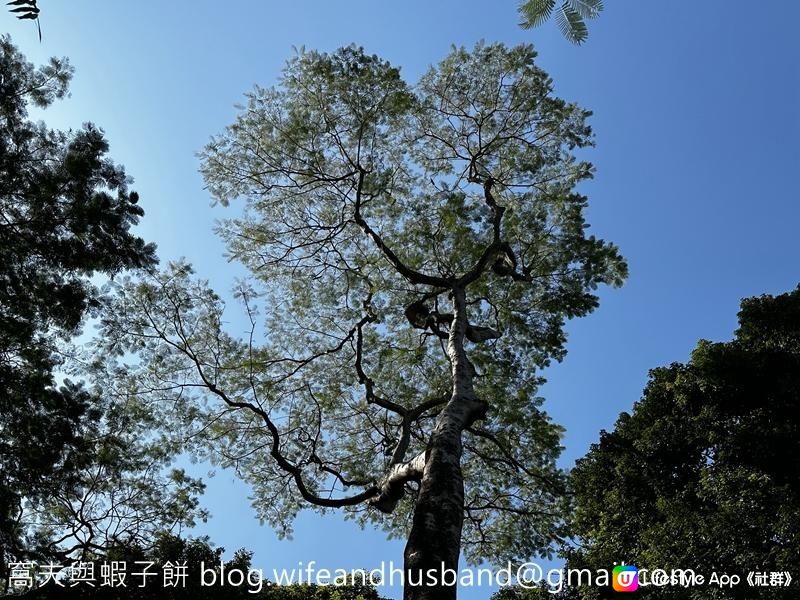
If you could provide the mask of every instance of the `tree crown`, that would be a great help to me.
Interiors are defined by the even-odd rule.
[[[592,143],[587,111],[553,96],[551,79],[535,65],[533,48],[480,44],[470,51],[457,47],[411,87],[395,66],[352,45],[330,54],[302,51],[290,60],[277,87],[252,91],[235,122],[202,152],[202,171],[212,194],[221,204],[244,200],[245,213],[219,226],[234,258],[249,266],[253,278],[237,289],[251,330],[242,338],[223,331],[223,301],[182,264],[147,281],[127,283],[105,326],[106,350],[136,347],[144,354],[140,385],[179,404],[184,435],[212,444],[216,456],[239,470],[254,487],[260,516],[283,530],[300,506],[345,507],[358,518],[379,520],[392,532],[405,531],[429,437],[453,390],[450,367],[456,330],[471,344],[464,369],[471,370],[482,410],[468,416],[464,468],[467,483],[465,548],[472,559],[526,556],[549,547],[561,514],[562,472],[555,466],[561,431],[540,408],[538,369],[564,355],[564,320],[591,312],[598,302],[593,290],[600,284],[621,284],[626,265],[614,246],[586,234],[585,199],[573,187],[592,176],[592,167],[571,153]]]

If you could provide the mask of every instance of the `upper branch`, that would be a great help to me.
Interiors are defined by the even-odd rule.
[[[329,498],[318,496],[307,487],[304,481],[301,468],[287,459],[281,452],[280,432],[265,410],[253,403],[234,400],[207,378],[198,360],[190,355],[204,384],[210,392],[216,395],[228,406],[252,411],[260,417],[269,431],[272,439],[270,454],[281,469],[291,475],[303,499],[315,505],[334,508],[357,505],[375,496],[379,490],[373,485],[362,492],[353,496],[338,498]]]
[[[354,220],[373,241],[397,271],[409,281],[415,284],[449,288],[452,284],[449,279],[430,275],[414,270],[404,263],[400,259],[387,245],[378,233],[371,228],[361,213],[362,196],[363,184],[367,171],[360,167],[358,180],[356,188],[356,196],[354,210]]]
[[[316,494],[307,486],[303,477],[302,468],[291,461],[281,452],[281,436],[278,428],[266,410],[259,405],[245,401],[233,399],[212,380],[205,372],[202,359],[196,354],[189,343],[180,318],[180,311],[175,307],[176,331],[181,338],[181,344],[170,339],[158,326],[155,320],[150,316],[150,325],[162,340],[190,360],[204,386],[213,394],[222,400],[228,407],[247,410],[258,416],[263,422],[271,436],[270,454],[280,469],[292,476],[297,488],[304,500],[315,505],[332,508],[357,505],[375,496],[378,492],[378,488],[372,485],[360,493],[352,496],[337,498],[322,497]]]

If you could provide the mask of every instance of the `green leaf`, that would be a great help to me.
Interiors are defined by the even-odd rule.
[[[523,17],[523,21],[519,25],[525,29],[529,29],[541,25],[551,17],[555,6],[555,0],[528,0],[519,5],[519,11]]]
[[[582,16],[576,10],[572,8],[568,0],[560,8],[556,16],[556,21],[558,26],[565,38],[576,44],[580,44],[588,38],[588,29]]]
[[[603,9],[604,5],[602,0],[568,0],[568,4],[572,10],[579,14],[582,19],[595,19]]]

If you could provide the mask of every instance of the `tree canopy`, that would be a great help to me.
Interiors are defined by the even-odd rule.
[[[115,276],[125,269],[155,266],[155,248],[131,232],[143,213],[125,171],[107,156],[108,144],[101,130],[89,123],[77,131],[54,131],[28,117],[28,107],[44,108],[66,95],[73,70],[65,59],[54,59],[39,69],[27,62],[6,36],[0,39],[0,389],[0,556],[0,576],[11,559],[95,552],[111,541],[142,541],[144,532],[190,521],[197,506],[195,498],[201,484],[176,471],[168,480],[165,451],[148,432],[153,421],[121,404],[114,406],[97,390],[63,379],[65,343],[79,333],[84,319],[98,310],[103,297],[93,276]]]
[[[202,170],[211,193],[222,204],[243,200],[245,213],[219,226],[233,259],[243,262],[252,274],[235,292],[245,311],[247,333],[242,338],[225,330],[222,299],[181,264],[146,280],[129,280],[104,318],[102,355],[138,351],[142,364],[134,383],[142,397],[161,400],[181,436],[238,471],[254,488],[258,514],[285,534],[300,507],[343,508],[361,521],[374,520],[399,536],[411,531],[405,557],[456,564],[461,544],[470,560],[520,558],[550,550],[562,518],[563,473],[556,465],[561,430],[541,409],[539,369],[564,356],[564,320],[586,314],[597,306],[596,285],[622,283],[627,267],[614,246],[587,234],[584,212],[588,200],[573,187],[592,176],[592,166],[571,153],[593,143],[586,110],[553,96],[551,79],[535,65],[532,47],[478,44],[472,51],[456,48],[411,87],[390,63],[350,46],[329,54],[303,50],[286,65],[279,87],[254,89],[233,125],[212,140],[202,155]]]
[[[571,566],[607,567],[617,561],[652,569],[693,569],[706,575],[713,571],[739,575],[743,582],[750,571],[791,572],[800,562],[800,439],[796,417],[800,407],[800,287],[788,294],[750,298],[742,301],[738,329],[733,341],[716,343],[701,340],[687,364],[677,364],[653,370],[643,396],[630,414],[623,412],[612,432],[603,432],[600,440],[578,464],[572,474],[577,506],[573,529],[582,544],[568,556]],[[739,588],[720,590],[710,586],[690,589],[642,588],[638,591],[652,598],[795,598],[798,588],[750,588],[745,582]],[[581,589],[584,598],[605,597],[606,590]]]

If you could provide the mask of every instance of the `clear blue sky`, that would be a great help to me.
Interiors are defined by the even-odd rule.
[[[699,338],[721,340],[730,338],[740,297],[790,290],[800,282],[797,178],[800,173],[800,43],[797,39],[800,3],[790,0],[756,3],[734,0],[669,2],[609,0],[601,17],[590,25],[590,41],[579,49],[562,40],[553,22],[530,32],[518,29],[515,2],[453,0],[389,2],[361,0],[269,2],[192,0],[119,2],[41,0],[43,41],[40,45],[32,24],[16,22],[0,10],[2,26],[33,62],[53,55],[68,55],[77,69],[70,98],[45,113],[48,125],[65,128],[90,120],[105,128],[115,157],[135,179],[147,214],[139,232],[158,244],[162,261],[185,256],[221,291],[228,289],[235,268],[224,261],[222,244],[211,234],[212,223],[232,209],[212,208],[197,171],[196,152],[235,116],[235,105],[254,84],[271,85],[294,45],[327,50],[354,42],[393,61],[411,81],[454,44],[471,46],[476,40],[535,43],[541,65],[554,77],[558,94],[592,109],[598,146],[589,153],[598,175],[587,187],[593,233],[617,243],[629,261],[632,275],[623,289],[603,291],[601,307],[593,315],[570,324],[569,353],[564,363],[551,368],[543,392],[552,417],[566,427],[564,463],[570,464],[639,397],[649,368],[686,359]],[[293,542],[278,542],[270,529],[258,526],[249,507],[246,488],[225,473],[211,480],[205,501],[215,517],[199,530],[230,551],[242,546],[256,551],[254,564],[267,570],[313,560],[328,568],[374,566],[380,559],[402,561],[402,542],[386,542],[381,532],[363,531],[333,515],[301,517]],[[463,591],[464,600],[488,598],[489,589]]]

